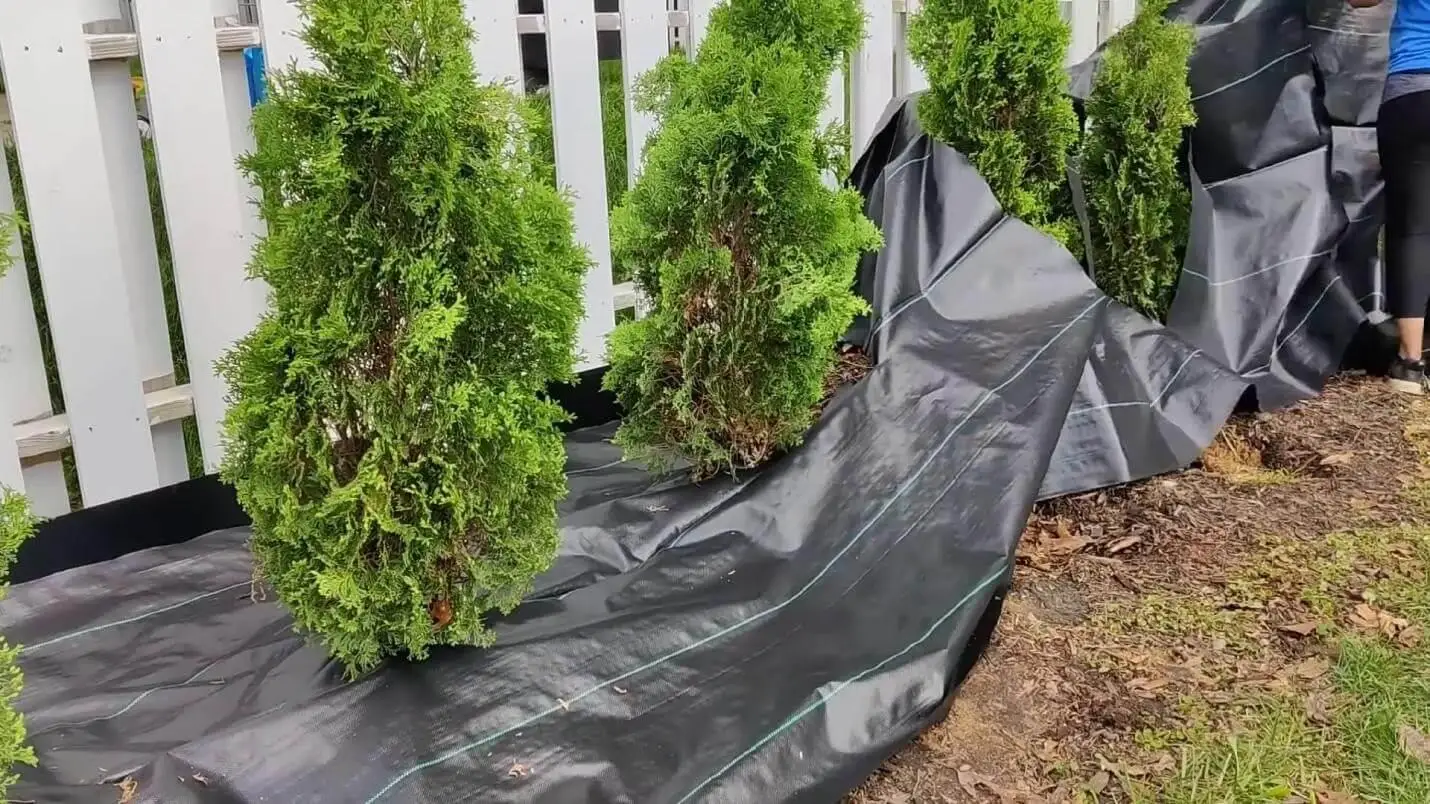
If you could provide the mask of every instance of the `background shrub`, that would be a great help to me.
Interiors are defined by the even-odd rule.
[[[476,84],[461,0],[302,0],[307,41],[323,68],[320,72],[281,72],[254,116],[257,150],[242,163],[260,190],[267,230],[250,270],[273,288],[270,312],[222,363],[233,394],[224,473],[253,519],[255,563],[304,630],[314,633],[353,674],[370,669],[387,653],[423,658],[432,644],[486,645],[493,639],[482,614],[513,609],[558,549],[556,505],[565,493],[560,409],[543,395],[549,382],[572,377],[586,255],[575,242],[571,209],[535,168],[517,98],[506,89]]]
[[[637,281],[653,304],[649,317],[619,326],[609,343],[607,383],[628,412],[616,440],[633,455],[660,463],[676,454],[690,460],[699,474],[758,465],[779,450],[798,443],[811,424],[837,341],[864,306],[852,291],[859,255],[881,244],[875,225],[862,215],[862,198],[852,189],[829,189],[820,172],[834,163],[836,145],[817,128],[829,74],[862,37],[862,14],[858,0],[731,0],[713,13],[707,37],[694,63],[677,54],[666,59],[641,82],[640,102],[659,117],[660,128],[648,147],[643,175],[613,216],[613,242],[618,259],[634,266]]]
[[[1192,27],[1163,18],[1166,0],[1144,0],[1136,18],[1107,43],[1087,108],[1090,125],[1079,162],[1087,196],[1095,279],[1104,292],[1151,318],[1164,321],[1178,282],[1190,227],[1190,192],[1178,169],[1185,130],[1196,122],[1188,79],[1189,61],[1196,39]]]
[[[1080,233],[1074,221],[1061,214],[1055,201],[1065,187],[1067,158],[1079,139],[1078,122],[1071,100],[1067,96],[1064,69],[1071,34],[1061,18],[1059,0],[928,0],[909,26],[909,51],[926,72],[931,87],[919,100],[917,110],[926,129],[936,138],[964,154],[985,179],[1005,212],[1047,232],[1081,254]]]
[[[14,769],[17,764],[36,765],[37,759],[32,749],[26,743],[26,732],[23,717],[14,706],[23,688],[23,677],[17,662],[19,647],[11,645],[0,636],[0,797],[19,779]],[[9,587],[5,582],[22,544],[34,533],[34,519],[24,497],[0,486],[0,599]],[[0,277],[7,267],[4,258],[7,233],[5,222],[0,218]]]

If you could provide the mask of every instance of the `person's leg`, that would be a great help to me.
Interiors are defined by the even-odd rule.
[[[1424,353],[1423,341],[1425,319],[1421,318],[1397,318],[1396,323],[1399,334],[1400,348],[1400,357],[1410,360],[1419,360],[1416,356]]]
[[[1386,185],[1386,251],[1385,268],[1386,312],[1395,319],[1400,338],[1400,354],[1388,371],[1391,386],[1407,393],[1423,393],[1425,384],[1424,352],[1424,320],[1430,300],[1430,92],[1420,92],[1393,99],[1382,106],[1378,126],[1382,171]]]

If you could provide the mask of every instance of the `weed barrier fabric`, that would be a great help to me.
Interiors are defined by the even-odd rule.
[[[757,474],[696,486],[622,462],[606,428],[576,432],[568,440],[570,494],[562,508],[562,555],[525,605],[496,624],[499,640],[492,650],[438,650],[424,663],[394,662],[353,684],[293,632],[286,614],[252,586],[246,530],[230,530],[64,572],[15,587],[0,609],[0,628],[19,645],[28,682],[21,702],[41,764],[11,794],[20,800],[114,803],[126,779],[134,802],[830,802],[838,799],[945,712],[949,695],[989,637],[1011,577],[1013,555],[1108,304],[1068,253],[1024,224],[1003,216],[973,169],[952,151],[937,149],[914,204],[930,252],[882,273],[872,289],[879,360],[869,377],[838,395],[802,446]]]
[[[1169,16],[1195,25],[1197,40],[1188,76],[1199,120],[1188,140],[1187,164],[1192,198],[1191,238],[1177,291],[1165,328],[1117,305],[1104,321],[1040,495],[1049,498],[1127,482],[1183,468],[1199,457],[1248,387],[1261,410],[1274,409],[1314,396],[1341,365],[1355,337],[1384,316],[1377,236],[1383,216],[1374,126],[1387,58],[1388,9],[1354,12],[1341,0],[1184,0],[1172,5]],[[1085,101],[1099,65],[1098,55],[1070,70],[1072,96]]]

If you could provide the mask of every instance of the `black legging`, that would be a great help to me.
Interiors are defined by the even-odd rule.
[[[1395,97],[1381,106],[1377,126],[1380,157],[1386,186],[1386,312],[1396,318],[1423,318],[1430,303],[1430,90]]]

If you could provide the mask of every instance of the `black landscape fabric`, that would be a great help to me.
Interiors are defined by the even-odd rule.
[[[1019,537],[1034,499],[1149,476],[1193,461],[1249,385],[1263,406],[1314,394],[1372,308],[1376,269],[1347,224],[1355,214],[1373,215],[1376,184],[1365,106],[1347,80],[1329,95],[1317,65],[1331,55],[1365,73],[1378,69],[1373,37],[1317,36],[1301,3],[1216,1],[1177,7],[1202,25],[1193,81],[1203,122],[1193,138],[1195,237],[1169,328],[1144,320],[1098,293],[1072,256],[1020,222],[1004,217],[967,161],[921,132],[911,106],[898,105],[854,172],[889,246],[862,266],[860,285],[875,312],[852,333],[878,360],[870,377],[839,395],[802,447],[757,474],[695,486],[622,462],[605,425],[568,438],[570,495],[562,508],[563,553],[527,603],[500,623],[492,650],[439,650],[425,664],[394,663],[354,683],[292,632],[289,618],[253,584],[244,529],[225,530],[16,585],[0,609],[0,627],[22,650],[27,685],[21,702],[40,761],[10,797],[46,802],[448,802],[834,802],[941,714],[997,618]]]

